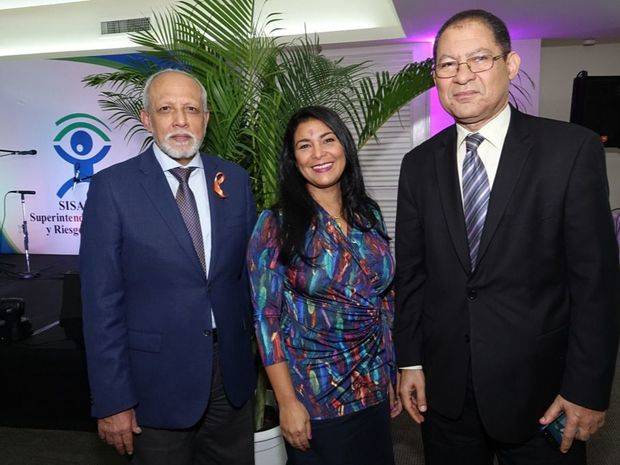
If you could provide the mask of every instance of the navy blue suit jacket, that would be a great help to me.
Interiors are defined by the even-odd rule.
[[[212,248],[208,279],[206,278],[186,227],[163,171],[150,148],[138,156],[97,173],[92,180],[82,222],[80,256],[85,337],[93,416],[101,418],[135,407],[139,425],[161,428],[184,428],[195,424],[205,411],[209,398],[212,368],[211,308],[217,321],[220,355],[225,390],[231,403],[239,407],[250,398],[255,387],[255,370],[251,347],[252,318],[245,261],[246,246],[254,225],[256,213],[247,173],[237,165],[212,156],[202,154],[210,204]],[[227,176],[222,186],[227,198],[220,198],[213,190],[213,180],[219,171]]]

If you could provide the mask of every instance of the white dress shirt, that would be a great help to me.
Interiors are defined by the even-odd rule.
[[[511,110],[509,105],[506,105],[504,109],[480,129],[476,132],[484,137],[484,141],[478,146],[477,152],[486,170],[489,182],[489,188],[492,189],[496,175],[502,150],[510,121]],[[474,133],[457,123],[457,167],[462,198],[462,180],[463,164],[466,153],[466,147],[465,138],[469,135]]]
[[[496,116],[476,132],[483,136],[484,140],[479,146],[477,151],[487,173],[490,189],[492,189],[499,164],[501,154],[510,121],[511,111],[508,103],[503,110],[499,112]],[[469,135],[474,133],[457,123],[457,168],[461,193],[461,199],[463,198],[462,185],[463,162],[466,154],[466,147],[465,138]],[[400,369],[422,369],[422,365],[402,367]]]
[[[210,209],[205,172],[201,156],[198,154],[192,158],[188,164],[184,166],[174,159],[166,155],[154,142],[153,149],[156,158],[164,173],[173,195],[175,198],[180,183],[170,171],[171,169],[179,167],[184,168],[194,167],[195,168],[190,175],[188,182],[189,186],[195,197],[201,229],[204,247],[205,259],[205,272],[208,277],[211,253],[211,230]],[[215,329],[215,319],[211,311],[212,325]]]

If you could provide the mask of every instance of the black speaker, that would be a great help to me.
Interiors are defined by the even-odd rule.
[[[581,71],[574,80],[571,107],[570,121],[588,128],[594,131],[601,136],[601,140],[606,147],[620,147],[620,76],[588,76],[587,71]]]
[[[24,317],[25,309],[25,303],[23,298],[0,298],[0,344],[8,344],[12,342],[19,341],[28,338],[32,333],[32,326],[28,318]]]
[[[82,326],[82,306],[80,277],[78,271],[67,271],[63,276],[62,299],[62,304],[59,317],[60,325],[63,329],[67,338],[75,342],[78,347],[84,349],[84,340]]]

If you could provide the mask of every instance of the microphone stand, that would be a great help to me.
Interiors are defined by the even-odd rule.
[[[16,150],[0,149],[0,157],[2,157],[14,155],[34,155],[38,152],[36,150],[22,151]]]
[[[16,275],[23,279],[31,279],[40,275],[39,273],[31,271],[30,265],[29,248],[29,238],[25,210],[25,195],[21,193],[22,213],[22,229],[24,236],[24,241],[26,261],[26,272],[21,273],[10,271],[6,269],[0,270],[12,275]],[[4,149],[0,149],[0,157],[15,155],[33,155],[37,153],[36,150],[24,151]],[[0,265],[6,268],[15,266],[12,263],[0,262]],[[2,234],[2,230],[0,230],[0,234]]]
[[[14,267],[14,263],[4,262],[0,262],[0,272],[5,272],[10,273],[12,272],[6,268],[9,268]],[[0,255],[2,247],[1,246],[4,238],[2,235],[4,231],[0,228]],[[5,156],[10,154],[4,154],[0,153],[0,157]],[[6,150],[0,149],[0,152],[7,152]],[[5,201],[4,206],[6,206],[6,202]],[[5,194],[5,198],[6,200],[6,196]],[[3,227],[3,223],[1,226]],[[3,213],[6,214],[6,212]],[[6,269],[1,269],[4,268]]]
[[[18,151],[13,150],[1,149],[0,150],[0,157],[10,156],[12,155],[16,155]]]
[[[38,277],[39,273],[31,271],[30,263],[29,246],[29,236],[26,217],[25,210],[25,195],[21,192],[22,220],[23,218],[22,226],[22,230],[24,238],[24,243],[26,266],[26,271],[24,272],[18,273],[19,278],[24,279],[32,279]]]

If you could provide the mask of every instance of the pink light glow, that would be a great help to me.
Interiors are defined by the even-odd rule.
[[[430,133],[431,137],[438,133],[442,130],[454,123],[454,119],[445,111],[441,105],[436,88],[432,88],[430,91]]]
[[[429,92],[430,108],[430,135],[431,137],[454,123],[453,119],[443,108],[440,103],[436,88],[432,88]],[[434,40],[432,39],[423,43],[418,43],[412,48],[414,60],[419,62],[432,57],[433,46]]]
[[[431,44],[431,47],[433,45],[435,41],[435,37],[433,36],[428,36],[420,37],[414,36],[410,36],[403,40],[409,43],[427,43]]]

